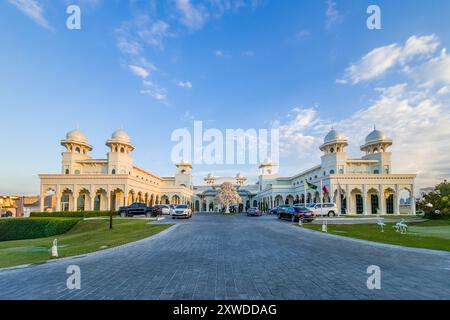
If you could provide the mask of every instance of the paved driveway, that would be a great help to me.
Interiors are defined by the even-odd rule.
[[[135,243],[78,258],[68,259],[26,268],[0,271],[0,299],[228,299],[450,299],[450,253],[438,254],[388,247],[350,240],[304,230],[271,216],[255,217],[237,216],[229,217],[199,213],[191,220],[176,221],[176,225],[163,233]],[[81,289],[69,291],[66,287],[66,267],[74,264],[81,268]],[[378,265],[382,271],[381,290],[369,290],[366,285],[367,275],[366,270],[369,265]]]

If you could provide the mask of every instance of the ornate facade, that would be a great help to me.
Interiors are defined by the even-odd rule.
[[[307,203],[319,203],[322,194],[324,202],[332,202],[337,204],[340,214],[415,214],[415,182],[416,174],[397,174],[392,172],[391,159],[391,153],[387,150],[392,144],[392,140],[388,138],[380,131],[375,128],[366,138],[364,144],[360,148],[364,155],[360,158],[349,158],[346,152],[348,141],[343,135],[335,130],[331,130],[326,136],[323,143],[319,148],[323,153],[320,164],[291,177],[280,177],[273,173],[276,165],[269,161],[260,165],[259,187],[257,201],[262,209],[272,208],[281,204]],[[308,187],[307,183],[317,186],[317,190]],[[404,200],[402,206],[400,199],[404,195]]]
[[[193,196],[192,187],[191,165],[187,163],[180,163],[176,165],[178,171],[174,177],[160,177],[135,165],[133,161],[132,154],[134,147],[128,134],[122,130],[115,131],[105,143],[110,149],[106,159],[92,159],[89,153],[92,148],[84,134],[78,130],[73,130],[68,133],[61,143],[65,150],[62,154],[62,165],[60,174],[39,174],[40,180],[41,210],[64,211],[114,210],[121,206],[128,205],[134,202],[143,202],[149,205],[160,204],[190,204]],[[50,194],[54,194],[55,201],[53,207],[45,207],[43,199]]]
[[[344,136],[335,130],[330,131],[319,148],[323,153],[320,164],[291,177],[280,177],[276,172],[277,165],[268,159],[261,163],[259,178],[256,184],[245,184],[246,178],[239,174],[232,178],[219,178],[209,174],[204,178],[205,184],[200,186],[194,186],[191,172],[192,168],[191,164],[183,162],[176,165],[177,173],[172,177],[160,177],[135,165],[132,156],[133,147],[130,137],[122,130],[115,131],[105,144],[110,148],[106,159],[93,159],[88,155],[92,148],[85,136],[78,130],[70,131],[60,143],[66,149],[62,154],[62,165],[60,174],[41,174],[41,210],[65,211],[90,210],[113,210],[121,206],[140,201],[149,205],[160,204],[188,204],[196,211],[213,211],[217,209],[215,197],[222,181],[234,182],[242,200],[238,205],[240,210],[256,206],[263,210],[267,210],[282,204],[300,204],[317,203],[321,201],[336,203],[341,214],[415,214],[414,182],[416,174],[393,174],[391,164],[391,154],[388,150],[393,142],[380,131],[375,129],[366,137],[365,143],[360,148],[364,154],[360,159],[349,158],[346,152],[348,141]],[[46,206],[43,199],[53,193],[54,200],[51,206]]]

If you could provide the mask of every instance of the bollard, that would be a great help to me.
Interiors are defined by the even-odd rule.
[[[51,251],[52,257],[58,257],[57,239],[56,238],[53,242],[53,247],[52,245]]]

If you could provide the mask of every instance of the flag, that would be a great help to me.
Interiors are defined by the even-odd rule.
[[[328,189],[327,189],[326,185],[323,185],[322,189],[323,193],[328,193]]]
[[[312,189],[317,190],[317,186],[313,184],[306,181],[304,185],[305,190],[308,189]]]

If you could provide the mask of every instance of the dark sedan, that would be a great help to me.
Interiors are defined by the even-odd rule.
[[[308,209],[304,207],[297,206],[295,207],[280,207],[278,211],[278,218],[280,219],[289,220],[293,222],[298,222],[301,218],[302,222],[310,222],[314,220],[314,214]]]

